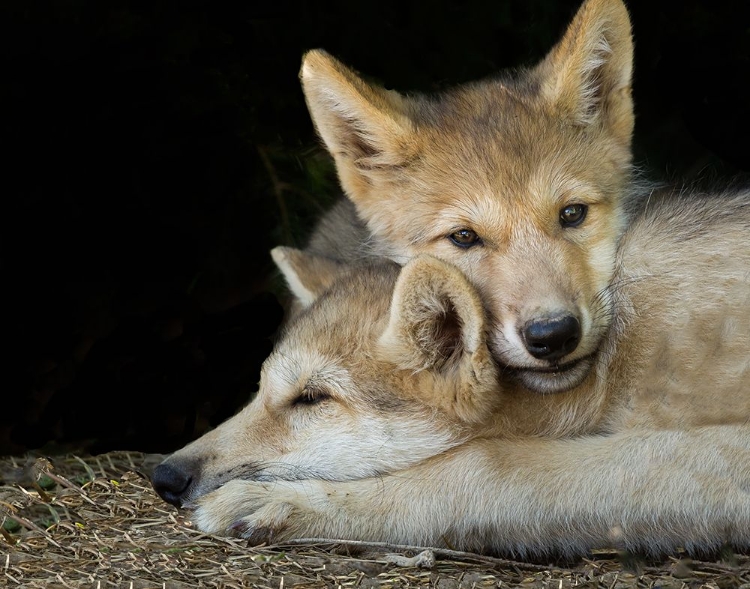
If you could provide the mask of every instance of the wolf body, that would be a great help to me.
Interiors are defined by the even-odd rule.
[[[322,52],[307,54],[301,72],[306,95],[318,130],[334,156],[347,198],[321,224],[306,252],[280,248],[273,253],[299,306],[263,369],[259,394],[240,414],[168,458],[154,473],[154,486],[166,501],[193,508],[197,526],[208,532],[240,534],[260,542],[315,536],[448,546],[524,556],[546,553],[576,555],[604,545],[651,553],[750,546],[750,200],[748,191],[633,195],[630,161],[632,106],[630,94],[631,39],[627,12],[619,0],[586,0],[563,39],[539,66],[515,77],[479,82],[435,98],[407,98],[371,85]]]
[[[196,527],[210,533],[242,535],[254,542],[272,542],[295,538],[340,538],[453,548],[527,557],[546,555],[579,556],[594,548],[613,547],[655,555],[683,548],[703,554],[726,546],[750,548],[750,386],[747,264],[725,264],[697,281],[689,270],[692,252],[740,230],[731,218],[715,219],[717,234],[685,231],[671,245],[655,239],[664,229],[646,217],[630,235],[657,251],[685,251],[674,272],[654,274],[648,263],[629,268],[616,297],[625,328],[608,340],[607,358],[626,354],[631,362],[612,364],[610,387],[539,396],[498,385],[504,381],[490,352],[486,314],[477,291],[455,266],[427,255],[416,256],[403,267],[388,261],[351,267],[285,247],[273,253],[300,305],[263,367],[259,392],[242,412],[168,458],[154,472],[153,485],[165,500],[192,509]],[[684,214],[709,213],[709,199],[685,199]],[[683,298],[696,299],[718,285],[730,298],[708,296],[699,308],[686,306]]]

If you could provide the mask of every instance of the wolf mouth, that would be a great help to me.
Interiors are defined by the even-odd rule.
[[[515,377],[528,389],[541,394],[563,393],[581,384],[589,374],[594,363],[595,353],[594,353],[563,364],[546,367],[511,367]]]
[[[522,369],[530,372],[547,373],[563,373],[574,368],[589,359],[592,355],[587,355],[563,364],[554,365],[549,367],[530,368]]]

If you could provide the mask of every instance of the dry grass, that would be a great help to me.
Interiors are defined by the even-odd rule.
[[[562,589],[572,587],[614,589],[626,587],[695,588],[750,587],[750,557],[730,553],[720,562],[700,562],[674,558],[658,563],[645,563],[604,552],[568,566],[524,563],[444,550],[424,551],[402,547],[328,541],[311,541],[267,547],[249,547],[246,541],[205,535],[193,529],[180,512],[162,502],[153,492],[147,476],[158,457],[135,453],[119,452],[93,457],[62,456],[49,459],[29,457],[0,459],[0,509],[4,515],[0,548],[0,586],[34,588],[92,587],[153,588],[330,587],[436,587],[440,589],[498,587],[514,587]]]

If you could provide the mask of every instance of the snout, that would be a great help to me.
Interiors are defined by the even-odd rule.
[[[198,462],[180,461],[172,461],[168,459],[155,468],[152,475],[152,485],[157,494],[165,501],[175,506],[180,507],[186,503],[190,492],[195,486],[200,471]]]
[[[538,359],[553,362],[573,352],[581,341],[582,333],[581,324],[578,318],[571,314],[562,314],[554,316],[532,319],[523,325],[520,335],[529,354]]]

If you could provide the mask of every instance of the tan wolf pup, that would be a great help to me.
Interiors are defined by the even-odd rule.
[[[314,50],[304,56],[300,74],[306,100],[317,131],[333,157],[346,197],[322,220],[311,238],[308,251],[350,260],[382,255],[401,263],[420,253],[429,253],[458,265],[475,284],[491,314],[493,354],[509,376],[527,390],[542,393],[562,392],[583,384],[597,386],[602,344],[612,321],[612,290],[616,247],[629,221],[629,213],[638,207],[631,176],[631,141],[634,119],[631,95],[632,43],[629,16],[621,0],[586,0],[561,40],[537,67],[460,86],[433,96],[406,96],[368,83],[324,51]]]
[[[678,288],[655,292],[654,304],[639,290],[644,281],[629,281],[619,293],[633,304],[624,307],[629,326],[608,351],[617,355],[620,345],[644,352],[632,358],[640,375],[654,387],[611,389],[604,399],[571,394],[532,396],[498,388],[499,374],[489,352],[484,310],[477,292],[458,269],[431,256],[418,256],[402,268],[388,261],[351,268],[286,248],[276,248],[273,256],[304,309],[293,316],[264,365],[258,395],[242,412],[165,460],[153,473],[153,486],[166,501],[191,508],[196,526],[205,532],[242,535],[257,543],[316,537],[381,541],[528,556],[545,554],[580,555],[593,548],[614,547],[653,554],[677,550],[712,551],[726,545],[750,548],[750,396],[747,354],[750,322],[747,281],[725,291],[737,304],[712,298],[690,322],[670,327],[671,314],[658,314],[663,304],[673,308],[683,295]],[[644,223],[641,238],[660,236],[664,227]],[[700,381],[684,387],[678,379],[685,374]],[[693,238],[703,242],[715,239],[706,234]],[[702,280],[695,289],[709,289]],[[632,311],[645,304],[646,313]]]
[[[726,542],[749,546],[750,396],[748,392],[750,195],[685,195],[647,202],[623,231],[629,136],[624,141],[622,167],[602,156],[608,135],[601,93],[594,92],[592,119],[574,124],[546,102],[542,73],[587,35],[582,25],[611,34],[610,12],[628,18],[620,3],[588,0],[561,43],[535,71],[537,86],[504,82],[489,96],[519,110],[515,119],[534,125],[539,146],[508,122],[511,135],[529,141],[517,154],[510,142],[486,148],[485,168],[458,174],[451,201],[430,217],[413,216],[393,236],[449,259],[455,246],[461,267],[481,290],[493,324],[488,343],[503,366],[497,386],[485,386],[497,376],[486,356],[477,295],[435,295],[411,275],[459,287],[446,291],[473,292],[461,275],[434,261],[416,260],[398,276],[398,269],[343,272],[334,261],[279,249],[275,256],[305,311],[294,318],[265,367],[258,398],[238,416],[172,456],[154,473],[154,486],[167,501],[196,506],[196,523],[207,531],[240,533],[254,539],[327,536],[437,545],[526,555],[551,551],[574,555],[604,544],[658,553],[680,546],[707,551]],[[591,324],[603,330],[594,347],[593,373],[586,370],[582,382],[563,394],[531,396],[528,389],[552,392],[571,387],[568,370],[551,362],[551,373],[520,369],[518,387],[497,326],[541,292],[544,300],[556,300],[556,279],[588,305]],[[500,186],[516,186],[535,163],[553,179],[578,182],[570,192],[577,201],[561,206],[545,191],[472,193],[459,182],[493,175]],[[471,215],[477,225],[422,242],[451,213]],[[459,90],[446,104],[425,102],[435,113],[460,107],[470,122],[474,112]],[[404,165],[397,187],[426,177],[415,164],[434,156],[421,154]],[[414,207],[425,212],[442,197],[423,179],[424,200],[414,196]],[[368,174],[397,172],[399,168],[364,159],[356,164]],[[526,149],[529,161],[518,169],[490,158],[495,151],[515,162]],[[397,327],[407,317],[421,317],[432,307],[439,318]],[[465,154],[479,159],[479,138],[489,141],[489,126]],[[560,154],[542,144],[559,133]],[[579,320],[582,337],[573,353],[579,353],[588,320]],[[371,239],[376,254],[391,242]],[[473,136],[454,119],[454,132]],[[452,243],[466,239],[473,245],[463,250]],[[601,56],[614,59],[613,42]],[[545,210],[553,216],[546,226],[541,221]],[[391,287],[399,277],[390,311]],[[389,254],[401,262],[412,256]],[[372,88],[349,80],[355,89]]]

